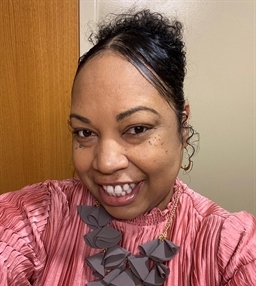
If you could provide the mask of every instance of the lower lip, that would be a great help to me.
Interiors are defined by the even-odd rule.
[[[106,193],[102,186],[99,187],[99,193],[101,197],[102,202],[103,202],[108,205],[119,207],[120,206],[125,206],[131,204],[136,198],[139,192],[142,182],[136,184],[131,193],[124,196],[112,196]]]

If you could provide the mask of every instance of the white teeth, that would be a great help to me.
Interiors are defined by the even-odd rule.
[[[121,186],[117,185],[116,187],[115,185],[114,192],[117,196],[120,196],[121,195],[123,191]]]
[[[110,195],[114,195],[114,190],[113,186],[108,186],[107,185],[106,190]]]
[[[123,187],[123,190],[126,191],[130,189],[130,186],[127,184],[126,183]]]
[[[133,188],[137,185],[134,183],[130,183],[132,184],[116,185],[117,186],[104,185],[102,186],[103,188],[109,195],[114,196],[124,196],[131,193]]]
[[[128,194],[130,194],[132,191],[132,189],[130,188],[125,192]]]

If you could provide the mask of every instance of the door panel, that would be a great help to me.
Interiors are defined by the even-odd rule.
[[[1,0],[0,5],[0,36],[1,40],[0,51],[1,58],[0,81],[0,187],[0,193],[21,188],[22,186],[47,179],[60,179],[71,177],[73,172],[71,160],[71,136],[67,124],[70,102],[70,91],[79,53],[78,34],[78,0],[63,1],[57,0],[25,0],[21,1],[11,0]]]

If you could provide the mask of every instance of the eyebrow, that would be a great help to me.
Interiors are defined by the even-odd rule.
[[[71,120],[71,118],[75,118],[85,123],[90,124],[91,122],[88,118],[78,115],[74,113],[71,113],[69,117]]]
[[[139,106],[132,108],[126,111],[119,113],[116,117],[116,121],[118,122],[129,116],[130,116],[135,113],[141,111],[148,111],[153,113],[159,116],[161,115],[155,110],[155,109],[144,106]],[[91,120],[90,120],[87,118],[74,113],[71,113],[69,117],[71,120],[71,118],[75,118],[82,122],[89,124],[91,124]]]
[[[133,108],[132,108],[126,111],[119,113],[116,117],[117,122],[118,122],[131,115],[137,112],[142,111],[148,111],[153,113],[159,116],[161,115],[155,110],[155,109],[144,106],[138,106]]]

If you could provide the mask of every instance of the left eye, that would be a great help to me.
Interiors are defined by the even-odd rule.
[[[136,134],[141,134],[145,132],[151,128],[144,126],[136,126],[129,128],[126,132],[126,133],[131,134],[138,135]]]
[[[88,137],[92,135],[92,132],[89,130],[85,130],[87,129],[83,130],[78,130],[77,133],[80,137],[84,138]]]

